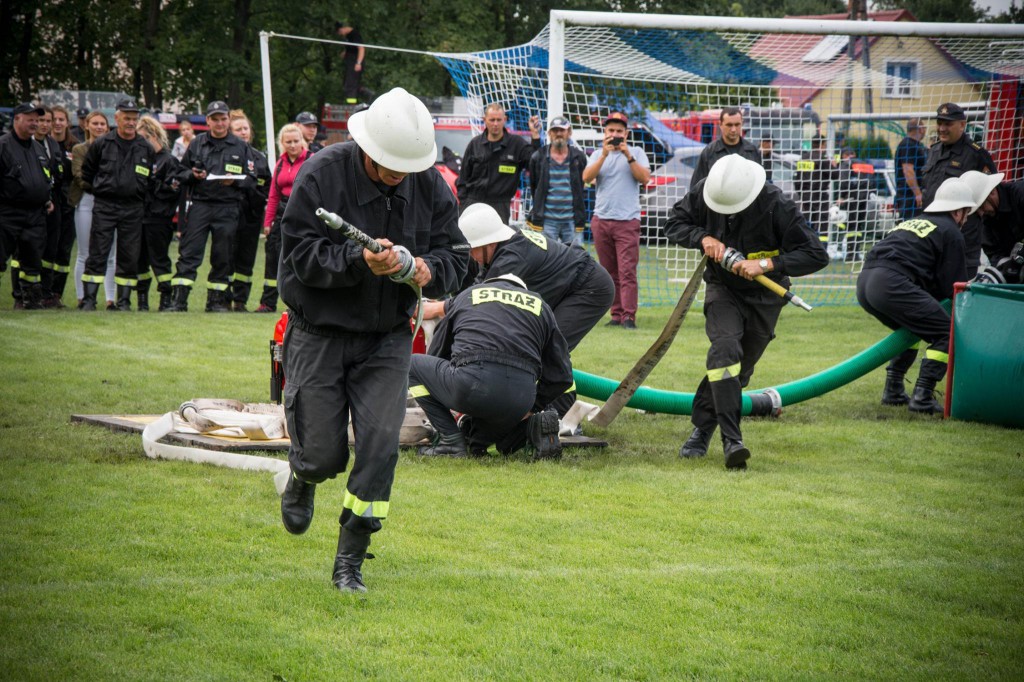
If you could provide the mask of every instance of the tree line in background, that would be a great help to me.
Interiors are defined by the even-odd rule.
[[[0,104],[11,105],[49,89],[125,91],[154,111],[179,103],[189,111],[199,111],[209,100],[220,99],[254,113],[262,109],[259,31],[335,40],[334,22],[344,18],[360,29],[366,44],[436,52],[465,52],[506,47],[528,42],[547,24],[551,8],[562,9],[726,16],[780,16],[846,12],[847,4],[841,0],[541,0],[537,1],[481,0],[396,0],[386,3],[369,0],[308,0],[299,4],[273,0],[0,0]],[[277,39],[271,41],[273,90],[279,125],[300,110],[318,111],[325,102],[340,101],[343,72],[340,45]],[[369,49],[362,85],[378,93],[399,85],[421,96],[452,95],[454,86],[443,67],[431,57]],[[909,8],[920,21],[973,22],[981,20],[1022,21],[1024,17],[1016,5],[999,17],[987,17],[974,0],[876,0],[874,8]]]

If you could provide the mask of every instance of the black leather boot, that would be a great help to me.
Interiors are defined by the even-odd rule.
[[[315,491],[316,485],[299,479],[292,473],[281,499],[281,511],[282,521],[287,531],[293,534],[302,534],[309,528],[313,516]]]
[[[78,310],[89,311],[95,311],[97,308],[97,297],[99,288],[99,284],[95,282],[83,282],[83,297]]]
[[[130,300],[132,289],[132,287],[125,285],[117,285],[116,289],[117,301],[117,309],[120,311],[130,312],[132,310]]]
[[[221,291],[212,290],[208,290],[205,311],[215,313],[229,312],[230,308],[225,303],[226,293]]]
[[[689,437],[680,448],[679,456],[686,458],[697,458],[705,456],[712,437],[715,432],[716,427],[706,430],[695,427]]]
[[[886,380],[881,401],[882,405],[893,406],[907,405],[910,399],[904,387],[904,374],[897,372],[890,368],[886,372]]]
[[[148,295],[152,279],[140,279],[137,284],[136,288],[137,300],[137,311],[149,311]]]
[[[535,449],[534,459],[558,459],[561,455],[561,447],[559,437],[560,420],[556,411],[546,410],[533,414],[528,421],[528,439]]]
[[[360,593],[368,591],[362,579],[361,569],[363,562],[367,555],[367,550],[370,544],[371,535],[357,534],[343,527],[340,531],[337,554],[335,561],[332,582],[343,593]]]
[[[727,469],[735,469],[737,470],[746,469],[746,462],[750,458],[751,454],[742,441],[729,438],[723,437],[723,447],[725,458],[725,465]]]
[[[467,453],[467,445],[463,433],[451,434],[451,435],[439,433],[435,441],[429,445],[421,446],[417,449],[417,454],[425,456],[442,456],[465,457]]]
[[[167,287],[163,289],[158,289],[159,293],[159,299],[158,312],[164,312],[173,310],[172,293],[170,287]]]
[[[188,308],[188,301],[191,289],[191,287],[184,285],[175,285],[173,288],[173,301],[170,310],[176,312],[187,312]]]
[[[22,287],[22,298],[25,310],[37,310],[43,308],[43,289],[41,283],[29,283],[25,282]]]
[[[919,378],[916,384],[912,395],[909,400],[908,408],[909,412],[929,414],[940,414],[944,412],[943,406],[939,404],[935,397],[934,387],[936,382],[933,380]]]

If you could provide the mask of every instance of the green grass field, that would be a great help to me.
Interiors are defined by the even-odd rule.
[[[203,313],[198,291],[187,314],[12,312],[6,278],[0,293],[0,361],[6,397],[0,418],[0,678],[15,680],[476,680],[893,679],[1020,680],[1024,674],[1024,468],[1020,430],[921,417],[878,405],[882,370],[821,398],[788,408],[780,420],[746,420],[745,437],[754,454],[747,473],[726,473],[717,441],[703,461],[680,460],[676,451],[689,429],[687,418],[626,411],[607,430],[587,429],[611,442],[607,450],[569,450],[559,462],[428,460],[406,452],[399,463],[389,516],[364,570],[370,591],[365,597],[340,596],[329,582],[344,487],[342,479],[321,485],[311,531],[297,538],[283,531],[271,475],[145,459],[139,437],[68,422],[71,413],[162,413],[195,396],[267,400],[269,340],[276,316]],[[855,307],[820,308],[809,314],[789,307],[753,380],[756,388],[794,380],[839,362],[884,336],[886,330]],[[580,345],[573,362],[587,372],[620,378],[657,335],[669,308],[644,308],[636,332],[599,327]],[[696,310],[648,386],[692,392],[702,373],[707,342]]]

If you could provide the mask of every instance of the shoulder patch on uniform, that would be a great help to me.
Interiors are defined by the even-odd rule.
[[[472,306],[487,303],[498,303],[515,307],[529,312],[537,316],[541,315],[543,302],[538,296],[519,290],[508,290],[496,287],[477,287],[472,290],[471,299]]]
[[[548,242],[546,237],[541,233],[525,229],[521,229],[520,232],[523,236],[537,246],[544,250],[548,250]]]
[[[937,226],[930,221],[918,218],[906,221],[896,225],[893,229],[894,231],[901,230],[908,231],[920,238],[926,238],[931,232],[935,230]]]

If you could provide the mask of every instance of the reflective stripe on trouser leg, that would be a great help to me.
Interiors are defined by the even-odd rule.
[[[397,460],[400,429],[404,419],[412,337],[408,327],[388,334],[354,334],[344,338],[320,337],[289,325],[284,342],[284,363],[288,379],[284,394],[285,412],[291,439],[289,458],[291,469],[302,479],[317,483],[345,471],[349,461],[347,426],[350,413],[355,437],[355,460],[346,487],[351,499],[360,503],[359,509],[350,509],[343,523],[353,531],[365,533],[379,529],[379,519],[386,513]],[[372,513],[373,525],[370,529],[358,514]]]

